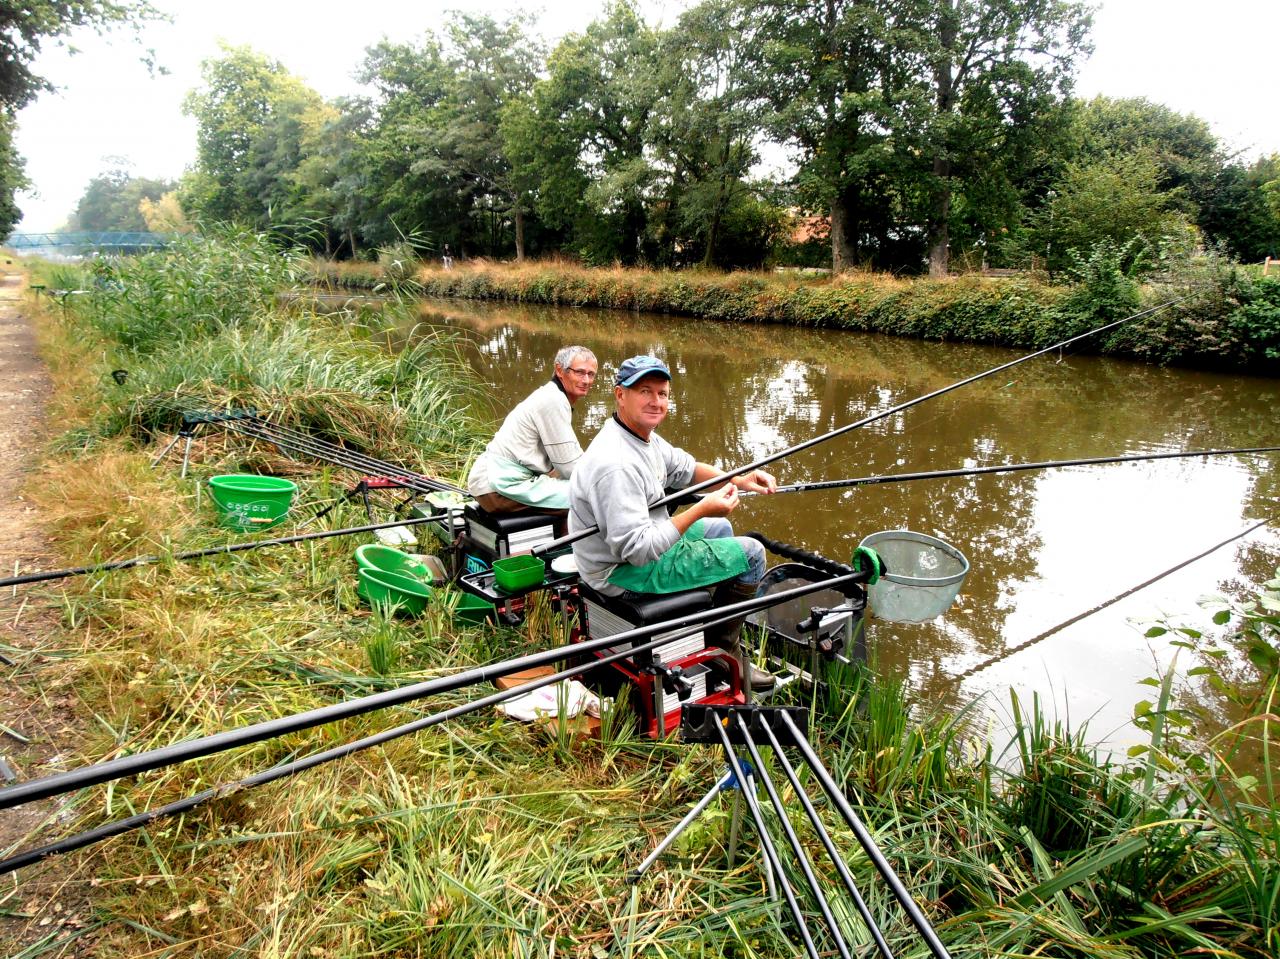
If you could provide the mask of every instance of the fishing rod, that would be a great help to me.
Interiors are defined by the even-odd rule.
[[[717,619],[691,625],[672,634],[621,650],[496,693],[312,755],[291,761],[230,783],[223,783],[171,803],[85,831],[44,846],[35,848],[0,861],[0,874],[15,871],[55,855],[66,853],[191,810],[212,800],[281,779],[488,707],[497,705],[526,694],[577,676],[592,669],[651,651],[705,629],[732,621],[740,614],[721,612],[729,607],[714,609]],[[563,651],[561,658],[566,658],[571,651]],[[780,594],[772,594],[768,599],[773,600]]]
[[[841,955],[848,956],[840,931],[819,886],[804,848],[792,825],[769,769],[764,763],[750,725],[763,729],[776,759],[784,769],[795,796],[799,798],[819,838],[855,902],[861,899],[846,864],[836,849],[783,750],[783,745],[769,718],[775,716],[786,723],[785,738],[804,751],[806,761],[820,764],[802,732],[794,723],[788,710],[769,710],[765,715],[757,714],[762,721],[748,724],[741,709],[732,709],[731,713],[737,736],[746,747],[782,826]],[[863,849],[879,870],[883,867],[882,876],[937,959],[951,959],[934,930],[868,833],[869,845]],[[860,914],[868,926],[882,955],[892,957],[883,935],[869,913],[860,910]],[[717,725],[717,733],[726,751],[732,751],[727,715]],[[815,767],[815,776],[823,787],[832,779],[823,767],[824,778]],[[779,882],[785,882],[785,877],[779,874]]]
[[[510,659],[431,680],[373,694],[135,754],[0,789],[0,810],[270,739],[477,684],[520,671],[552,663],[570,656],[584,655],[631,640],[645,638],[665,630],[679,629],[731,614],[743,615],[824,589],[869,581],[873,571],[859,569],[849,574],[737,603],[695,612],[677,618]]]
[[[803,492],[946,478],[1089,465],[1135,462],[1176,458],[1255,454],[1280,451],[1280,446],[1155,453],[1073,459],[894,474],[795,484],[777,487],[775,493]],[[749,492],[742,495],[763,495]]]
[[[52,571],[38,572],[0,579],[0,587],[16,586],[144,566],[171,560],[188,560],[319,539],[372,532],[384,529],[411,526],[448,519],[448,511],[438,514],[353,527],[230,544],[174,554],[170,556],[146,555],[124,560]]]
[[[1144,589],[1222,548],[1246,536],[1260,528],[1271,524],[1272,520],[1264,519],[1193,556],[1189,557],[1143,581],[1082,612],[1075,615],[1042,632],[966,669],[951,678],[953,682],[960,682],[1034,645]]]
[[[743,787],[741,794],[746,801],[749,812],[755,824],[765,858],[783,893],[789,910],[800,932],[805,951],[811,959],[819,959],[819,955],[801,909],[796,899],[766,825],[759,802],[753,791]],[[728,722],[727,718],[713,724],[715,730],[722,742],[727,760],[739,783],[747,783],[747,777],[741,761],[732,747],[726,728]],[[837,930],[836,937],[843,956],[848,957],[847,949]],[[775,809],[782,822],[790,826],[785,810]],[[757,764],[756,769],[760,770],[762,765],[757,755],[753,753],[753,759]],[[812,875],[811,870],[806,875]]]
[[[830,800],[852,831],[859,844],[925,941],[930,950],[937,959],[949,959],[949,954],[931,925],[875,842],[869,831],[853,809],[847,798],[806,737],[786,711],[782,711],[780,718],[784,729],[791,737]],[[771,734],[771,742],[776,743]]]
[[[910,400],[873,414],[767,456],[667,495],[649,505],[649,509],[665,506],[724,483],[725,481],[908,409],[912,407],[1056,350],[1175,305],[1184,298],[1177,298],[1084,332]],[[559,550],[572,543],[598,532],[599,526],[590,526],[538,546],[531,551],[535,555],[542,555]]]

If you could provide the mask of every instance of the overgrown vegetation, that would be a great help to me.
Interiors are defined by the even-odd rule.
[[[633,892],[623,877],[723,772],[716,751],[640,740],[619,717],[594,741],[474,714],[280,784],[229,796],[192,814],[78,853],[71,881],[92,904],[91,922],[28,953],[320,956],[795,956],[797,946],[783,910],[769,899],[755,858],[725,869],[731,802],[722,796]],[[1190,739],[1172,702],[1172,676],[1154,678],[1159,695],[1137,711],[1151,733],[1146,749],[1127,764],[1095,754],[1085,735],[1014,701],[1014,753],[994,756],[960,717],[933,715],[893,679],[854,669],[815,702],[814,741],[827,764],[955,956],[1159,957],[1194,953],[1260,959],[1280,948],[1280,830],[1273,759],[1280,580],[1268,583],[1256,607],[1215,606],[1219,623],[1236,623],[1252,674],[1228,683],[1252,707],[1249,720],[1205,746]],[[372,317],[332,318],[276,309],[249,289],[237,308],[186,326],[182,312],[220,283],[218,262],[253,262],[260,240],[247,238],[200,253],[158,254],[112,269],[108,284],[49,311],[51,355],[57,363],[65,438],[35,488],[46,520],[69,560],[191,548],[222,542],[196,484],[149,465],[152,431],[173,429],[142,396],[183,387],[242,402],[282,404],[292,423],[367,442],[381,454],[449,474],[466,451],[470,434],[456,391],[460,375],[448,343],[433,342],[405,359],[381,350]],[[33,655],[55,658],[88,717],[77,763],[142,750],[506,657],[559,639],[555,616],[539,605],[519,630],[458,625],[439,593],[421,620],[383,619],[355,598],[350,541],[335,539],[188,564],[162,564],[40,591],[64,627]],[[114,819],[469,699],[465,689],[427,702],[350,720],[85,792],[71,808],[66,830]],[[832,817],[829,825],[898,956],[925,954],[847,829]],[[204,441],[194,449],[195,477],[247,468],[303,473],[303,466],[236,443]],[[302,516],[341,492],[324,470],[302,474]],[[32,869],[14,904],[38,903],[47,892]],[[343,505],[326,522],[348,526],[364,514]],[[873,947],[852,919],[859,955]],[[106,375],[116,367],[132,370],[122,387]],[[837,896],[836,913],[853,917],[852,904]],[[1183,626],[1180,642],[1206,639]]]

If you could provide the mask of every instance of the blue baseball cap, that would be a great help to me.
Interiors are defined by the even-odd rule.
[[[615,381],[616,385],[624,387],[631,387],[646,375],[657,374],[669,381],[673,378],[668,368],[664,362],[656,356],[648,355],[637,355],[627,359],[619,366]]]

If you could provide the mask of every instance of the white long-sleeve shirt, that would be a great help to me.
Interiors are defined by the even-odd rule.
[[[474,463],[467,482],[469,492],[474,496],[495,492],[490,476],[493,465],[500,460],[516,463],[527,469],[531,477],[548,474],[554,469],[561,478],[569,479],[583,452],[572,426],[572,407],[565,393],[554,380],[538,388],[508,414],[497,433]]]

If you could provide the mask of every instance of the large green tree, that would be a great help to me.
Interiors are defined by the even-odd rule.
[[[1059,271],[1071,264],[1077,256],[1087,256],[1100,242],[1125,251],[1123,265],[1129,268],[1166,250],[1188,251],[1194,244],[1194,230],[1180,206],[1180,192],[1161,188],[1161,163],[1149,149],[1085,159],[1069,164],[1046,198],[1046,203],[1031,216],[1031,227],[1025,238],[1029,253],[1044,257],[1050,271]]]
[[[1009,141],[1018,137],[1068,89],[1077,56],[1087,51],[1086,36],[1091,23],[1089,7],[1073,0],[917,0],[919,26],[930,94],[918,119],[931,168],[927,180],[926,224],[930,274],[943,276],[948,272],[953,197],[973,183],[986,190],[992,179],[1003,180],[1012,193]],[[909,44],[902,44],[907,70],[914,55]]]
[[[491,256],[502,252],[505,225],[510,222],[516,258],[525,258],[525,217],[530,208],[529,182],[513,169],[502,127],[509,105],[526,102],[546,53],[533,37],[528,17],[519,16],[500,22],[485,16],[454,14],[446,27],[445,65],[450,75],[446,92],[429,122],[420,129],[421,145],[414,172],[433,177],[452,188],[459,203],[471,210],[473,233]]]
[[[183,180],[181,194],[184,205],[198,220],[240,222],[261,228],[286,223],[296,214],[288,176],[302,160],[302,142],[309,129],[327,120],[322,99],[279,63],[246,47],[222,46],[222,56],[202,63],[202,86],[187,95],[183,110],[197,120],[197,156],[194,170]]]
[[[970,208],[992,202],[991,182],[1011,184],[1018,174],[1007,163],[1025,152],[1012,143],[1032,129],[1065,89],[1076,56],[1082,51],[1089,20],[1085,5],[1063,0],[737,0],[756,27],[746,38],[756,77],[754,94],[766,108],[765,119],[772,138],[793,148],[798,167],[797,184],[809,207],[829,210],[833,268],[838,271],[868,259],[883,266],[908,266],[927,249],[931,270],[945,273],[948,263],[953,206],[959,194]]]
[[[375,91],[362,108],[368,116],[358,137],[356,167],[345,181],[350,188],[362,190],[368,202],[361,204],[352,198],[351,207],[359,222],[358,231],[370,245],[380,245],[422,233],[443,235],[467,222],[467,211],[456,191],[419,165],[424,132],[435,125],[447,93],[450,76],[439,40],[429,35],[419,44],[382,42],[369,49],[358,77]]]
[[[1232,254],[1244,261],[1257,262],[1268,256],[1280,258],[1280,153],[1259,158],[1248,164],[1230,163],[1219,171],[1206,195],[1202,197],[1198,221],[1206,236],[1222,245]]]
[[[589,262],[637,262],[656,258],[647,225],[660,174],[648,152],[650,123],[658,100],[658,33],[646,25],[630,0],[616,0],[583,33],[567,36],[550,56],[546,77],[538,84],[530,102],[537,114],[520,128],[529,135],[548,134],[546,156],[538,159],[528,143],[518,153],[538,172],[547,175],[550,188],[537,199],[537,207],[554,225],[572,223],[574,249]]]
[[[780,221],[761,200],[747,176],[758,158],[759,118],[751,100],[744,95],[749,80],[742,53],[753,24],[733,0],[711,0],[683,14],[673,29],[662,35],[657,52],[659,91],[648,133],[659,166],[667,178],[665,204],[650,218],[666,224],[672,255],[686,250],[703,265],[757,265],[767,252]]]
[[[169,181],[135,177],[127,169],[111,169],[92,179],[80,199],[68,225],[72,230],[95,231],[145,231],[149,229],[142,207],[143,200],[158,204],[161,197],[174,189],[175,184]]]

